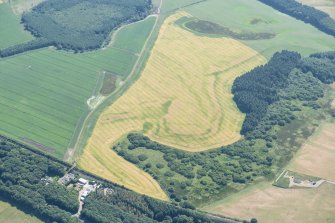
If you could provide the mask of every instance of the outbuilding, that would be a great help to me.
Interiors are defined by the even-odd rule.
[[[78,182],[83,185],[86,185],[88,182],[89,181],[83,178],[79,178]]]

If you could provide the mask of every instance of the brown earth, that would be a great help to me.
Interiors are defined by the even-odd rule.
[[[335,124],[323,124],[317,132],[299,151],[291,163],[288,168],[293,171],[309,175],[314,176],[333,181],[335,181],[335,170],[334,166],[335,156]]]
[[[335,185],[324,183],[319,188],[313,189],[284,189],[273,186],[269,183],[254,187],[254,188],[246,193],[242,191],[230,198],[224,200],[203,209],[211,212],[227,216],[232,216],[248,220],[255,217],[262,223],[293,223],[316,223],[314,222],[330,223],[335,222]]]
[[[334,19],[335,19],[335,0],[298,0],[298,2],[302,2],[300,3],[311,6],[316,8],[327,13]]]

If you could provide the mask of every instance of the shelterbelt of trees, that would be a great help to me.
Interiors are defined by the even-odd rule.
[[[304,5],[294,0],[258,0],[272,7],[277,10],[287,14],[295,18],[303,21],[312,25],[318,29],[330,35],[335,36],[335,22],[328,14],[310,6]]]
[[[325,94],[324,84],[335,82],[335,52],[314,54],[304,59],[298,52],[283,51],[275,54],[266,65],[258,67],[235,80],[233,87],[234,100],[241,111],[247,114],[241,132],[246,137],[236,143],[206,152],[192,153],[182,151],[157,143],[140,133],[129,133],[127,139],[116,144],[113,148],[118,154],[151,174],[169,194],[170,198],[181,205],[200,204],[213,197],[235,190],[234,184],[248,184],[260,177],[272,177],[274,168],[282,159],[274,152],[279,149],[277,145],[277,139],[279,130],[294,121],[303,111],[320,109],[319,101]]]
[[[57,179],[65,174],[71,167],[70,165],[30,148],[4,137],[0,137],[0,199],[10,203],[20,209],[39,218],[45,222],[49,223],[78,223],[82,221],[92,223],[156,223],[160,222],[173,223],[233,223],[237,221],[212,216],[187,208],[183,208],[135,193],[76,168],[72,170],[79,177],[83,176],[92,181],[102,184],[102,189],[107,187],[114,191],[106,196],[101,188],[93,192],[85,199],[85,203],[79,219],[73,216],[77,211],[79,207],[78,198],[78,191],[57,183]],[[53,177],[54,181],[47,184],[40,179],[48,177]]]
[[[30,11],[23,14],[21,20],[26,30],[30,31],[36,38],[35,40],[7,48],[0,51],[0,57],[7,57],[27,51],[33,50],[49,46],[54,46],[59,49],[70,50],[76,52],[80,52],[100,48],[109,37],[111,32],[124,24],[140,20],[146,17],[151,11],[152,5],[151,0],[70,0],[45,0]]]

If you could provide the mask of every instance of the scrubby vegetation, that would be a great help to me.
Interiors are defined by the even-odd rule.
[[[268,33],[262,32],[258,33],[248,32],[236,32],[226,27],[224,27],[218,24],[208,21],[193,19],[184,24],[185,27],[196,32],[204,34],[216,35],[232,37],[232,38],[240,40],[254,40],[269,39],[273,38],[277,35],[273,33]]]
[[[0,198],[26,212],[36,216],[46,222],[70,223],[81,222],[78,218],[71,216],[79,209],[78,197],[78,193],[75,189],[70,189],[56,181],[58,178],[63,176],[70,166],[63,162],[10,140],[1,136],[0,141]],[[214,217],[193,210],[190,206],[186,205],[182,208],[135,193],[86,173],[85,177],[102,184],[104,188],[107,187],[112,191],[106,195],[102,189],[98,189],[95,193],[91,193],[85,201],[83,209],[80,218],[91,223],[106,223],[115,222],[149,223],[165,222],[182,223],[186,222],[211,223],[223,223],[227,221],[224,218]],[[54,181],[48,183],[42,178],[52,177]],[[79,175],[85,173],[76,168],[74,174]]]
[[[261,177],[273,177],[273,171],[276,165],[280,165],[281,158],[277,156],[277,139],[278,131],[295,120],[303,110],[312,110],[320,108],[318,100],[324,96],[324,88],[322,82],[329,83],[324,77],[332,70],[333,62],[328,59],[319,59],[324,61],[323,66],[310,66],[307,60],[312,60],[315,55],[302,59],[298,53],[285,51],[275,54],[268,64],[259,67],[236,79],[233,87],[234,99],[240,109],[247,114],[241,133],[245,135],[244,139],[232,145],[219,148],[211,151],[198,153],[190,153],[178,150],[155,142],[140,133],[130,133],[126,140],[112,147],[125,159],[135,164],[149,173],[160,182],[161,186],[168,192],[170,198],[182,205],[192,203],[197,205],[207,201],[213,197],[234,191],[240,185],[251,183]],[[138,159],[145,155],[148,159]]]
[[[335,36],[335,22],[328,14],[310,6],[304,5],[294,0],[258,0],[272,7],[297,19],[301,20],[314,26],[320,30],[330,35]]]
[[[71,1],[63,0],[47,0],[38,5],[31,10],[23,14],[21,20],[24,25],[26,30],[30,31],[36,38],[35,40],[5,49],[0,53],[0,57],[5,57],[32,50],[52,45],[60,49],[70,50],[76,52],[81,52],[87,50],[93,50],[101,47],[109,37],[111,32],[121,26],[122,24],[129,23],[143,19],[150,13],[152,5],[150,0],[101,0],[97,1],[89,0],[75,0]]]
[[[117,76],[111,73],[105,71],[104,74],[104,78],[102,86],[100,90],[100,94],[104,95],[108,95],[112,93],[116,88],[116,86]]]

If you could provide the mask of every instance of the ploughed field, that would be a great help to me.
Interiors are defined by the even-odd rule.
[[[329,124],[324,124],[308,142],[302,147],[293,160],[289,168],[297,172],[311,175],[323,178],[328,180],[335,181],[335,171],[332,167],[334,163],[335,157],[335,143],[334,139],[335,135],[335,126],[334,122]]]
[[[204,210],[214,213],[232,216],[236,216],[240,218],[249,218],[250,216],[254,216],[261,222],[272,223],[283,222],[281,223],[302,222],[306,223],[323,222],[334,222],[335,218],[334,214],[335,208],[334,209],[335,203],[333,198],[335,197],[335,185],[327,183],[323,184],[317,188],[313,189],[295,189],[291,190],[280,188],[273,186],[269,183],[265,183],[256,186],[246,191],[242,191],[223,201],[215,203]]]
[[[217,202],[205,207],[206,211],[244,218],[251,216],[255,216],[259,221],[264,222],[274,223],[279,221],[284,223],[297,222],[304,222],[308,223],[319,222],[331,222],[335,221],[334,211],[335,213],[335,187],[334,183],[323,182],[319,187],[315,188],[286,189],[273,186],[269,183],[264,183],[258,184],[245,191],[242,191],[221,201]],[[331,124],[323,124],[318,130],[298,152],[295,157],[290,163],[288,168],[303,174],[307,174],[334,182],[334,173],[333,169],[334,157],[333,141],[335,132],[333,123]]]

